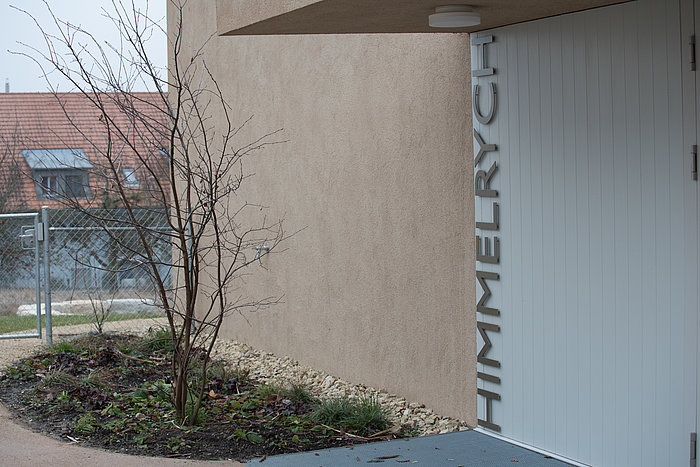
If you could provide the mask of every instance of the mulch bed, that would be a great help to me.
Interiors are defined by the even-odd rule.
[[[16,415],[36,430],[65,441],[132,454],[197,459],[228,459],[244,461],[257,457],[351,445],[373,440],[393,438],[395,435],[361,436],[349,434],[338,428],[312,422],[307,415],[313,407],[313,401],[284,399],[281,395],[260,393],[258,383],[239,370],[233,370],[224,362],[217,362],[207,377],[207,394],[199,423],[193,426],[180,426],[175,419],[169,391],[170,366],[167,347],[157,340],[127,335],[94,335],[61,345],[19,361],[0,377],[0,400]]]

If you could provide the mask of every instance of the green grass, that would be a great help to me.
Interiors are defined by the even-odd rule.
[[[108,381],[108,377],[107,372],[101,369],[96,370],[83,376],[80,380],[81,385],[90,387],[98,389],[102,389],[107,387]]]
[[[163,327],[158,327],[156,328],[149,328],[147,336],[149,336],[143,342],[142,347],[146,350],[154,351],[157,350],[164,350],[168,352],[173,352],[173,341],[170,329]]]
[[[336,398],[318,402],[309,416],[312,422],[339,427],[349,432],[365,436],[387,429],[390,425],[388,411],[380,405],[376,399],[372,398],[353,400],[346,398]]]
[[[65,353],[78,353],[74,345],[71,341],[62,341],[52,345],[49,350],[55,354],[64,352]]]
[[[47,389],[59,387],[66,387],[75,388],[79,383],[78,378],[62,370],[56,370],[47,374],[36,386],[37,389]]]
[[[4,334],[13,333],[21,331],[30,331],[36,329],[36,316],[25,316],[14,315],[10,316],[0,316],[0,334]],[[59,316],[52,316],[52,323],[53,327],[84,324],[90,324],[94,321],[94,317],[90,315],[61,315]],[[111,314],[105,321],[111,322],[136,319],[142,318],[140,316],[132,314]],[[45,317],[42,315],[42,328],[45,328]],[[149,318],[155,318],[160,317],[159,315],[149,315]]]

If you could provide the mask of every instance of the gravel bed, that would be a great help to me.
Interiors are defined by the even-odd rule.
[[[220,339],[214,349],[215,356],[219,356],[237,364],[240,368],[250,370],[250,375],[261,381],[282,384],[297,384],[305,386],[317,397],[325,399],[340,397],[356,398],[375,397],[382,405],[390,410],[394,423],[409,425],[419,436],[468,430],[468,426],[465,422],[451,418],[439,416],[430,409],[421,404],[406,401],[404,398],[361,385],[352,384],[336,377],[303,365],[288,357],[278,357],[270,353],[261,352],[247,345],[233,341]]]
[[[469,430],[467,423],[456,419],[440,416],[421,404],[406,401],[404,398],[361,385],[352,384],[334,376],[303,365],[288,357],[280,357],[254,349],[244,344],[220,338],[215,346],[214,357],[222,357],[244,369],[248,369],[253,377],[264,382],[273,382],[284,385],[297,384],[305,386],[317,397],[325,399],[340,397],[356,398],[375,397],[383,406],[388,408],[395,424],[410,426],[417,435],[424,435]],[[0,372],[13,362],[36,351],[44,345],[44,340],[28,338],[24,339],[0,340]],[[144,332],[152,327],[165,324],[165,319],[139,319],[119,322],[119,331],[139,333]],[[90,332],[94,330],[91,324],[54,328],[54,339],[58,340]]]

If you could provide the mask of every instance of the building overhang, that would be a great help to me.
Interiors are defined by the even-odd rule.
[[[383,33],[417,33],[472,32],[614,4],[623,3],[628,0],[450,0],[439,1],[433,0],[217,0],[217,27],[219,35],[265,35],[320,34]],[[435,7],[449,4],[467,4],[481,15],[481,24],[473,27],[437,29],[428,26],[428,16],[435,12]]]

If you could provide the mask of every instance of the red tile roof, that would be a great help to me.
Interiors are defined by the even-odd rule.
[[[67,93],[56,95],[49,93],[0,93],[0,172],[0,183],[7,185],[8,177],[12,177],[7,155],[16,161],[23,174],[21,186],[5,210],[36,209],[43,205],[58,206],[56,201],[38,200],[33,181],[29,177],[29,168],[21,155],[22,149],[83,149],[90,161],[97,167],[103,166],[105,159],[100,153],[109,149],[123,168],[135,168],[142,188],[148,184],[149,176],[138,159],[138,155],[156,154],[158,149],[167,147],[167,141],[162,135],[145,129],[159,128],[165,131],[166,123],[162,109],[166,104],[158,93],[136,93],[132,95],[134,113],[128,114],[121,111],[111,100],[125,98],[115,94],[102,94],[97,96],[105,101],[109,118],[125,135],[123,139],[112,139],[112,146],[108,144],[105,118],[97,108],[89,102],[88,97],[78,93]],[[93,194],[93,202],[98,201],[105,189],[104,184],[94,177],[90,181],[90,187]],[[146,119],[156,125],[145,125],[138,119]],[[124,142],[129,141],[133,148]]]

